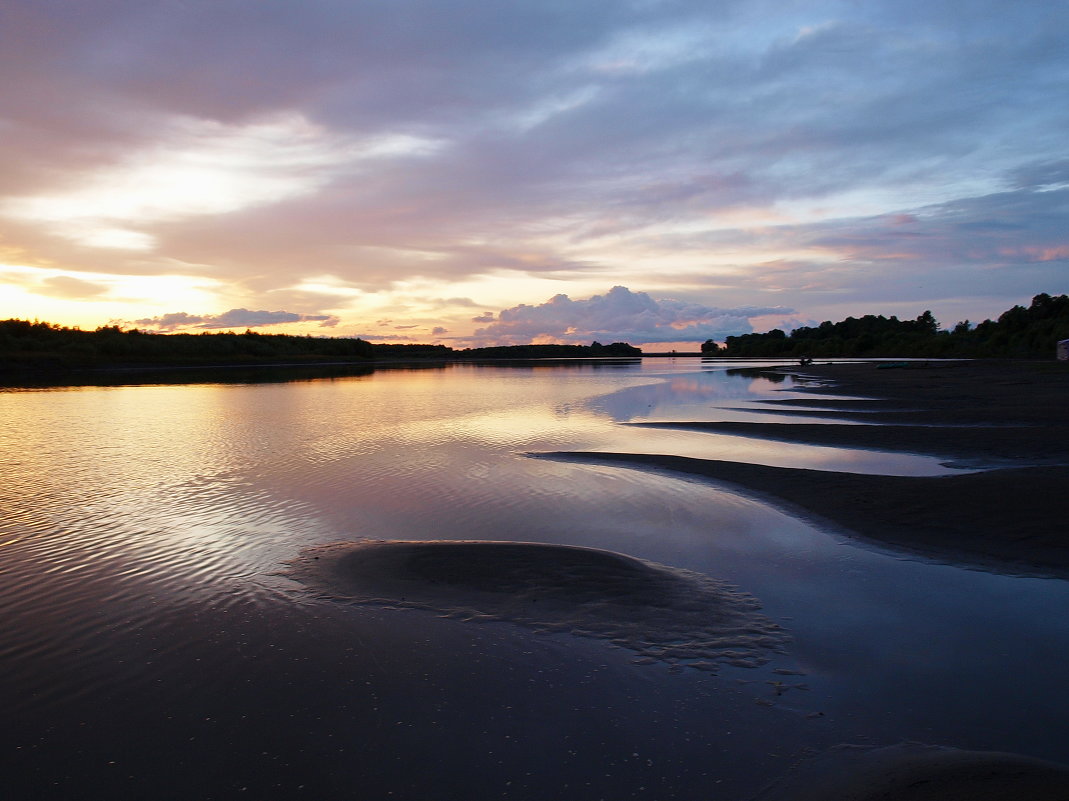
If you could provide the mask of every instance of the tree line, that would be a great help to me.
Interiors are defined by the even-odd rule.
[[[899,320],[896,316],[868,315],[859,318],[849,317],[837,323],[826,321],[817,326],[794,329],[788,334],[781,330],[727,337],[723,346],[709,339],[702,346],[702,354],[735,357],[893,357],[948,358],[1053,358],[1058,340],[1069,339],[1069,299],[1066,295],[1052,296],[1044,293],[1035,296],[1029,307],[1017,305],[1003,313],[995,320],[986,320],[974,326],[967,319],[948,329],[942,329],[929,310],[912,320]]]
[[[10,372],[133,367],[183,367],[224,365],[356,363],[403,359],[509,359],[642,356],[641,350],[624,343],[580,345],[525,345],[458,350],[442,345],[398,344],[374,344],[359,338],[302,336],[279,334],[216,332],[162,334],[105,325],[91,331],[46,322],[9,319],[0,321],[0,371]]]
[[[373,354],[370,343],[356,338],[319,338],[278,334],[261,334],[249,330],[241,334],[225,332],[163,334],[143,332],[137,329],[124,330],[116,326],[105,326],[89,331],[44,322],[10,319],[0,321],[0,356],[8,368],[46,369],[97,368],[123,366],[164,366],[169,367],[222,364],[291,363],[370,360]]]
[[[388,343],[371,345],[375,358],[398,359],[416,358],[469,359],[537,359],[560,358],[625,357],[638,357],[642,355],[641,349],[619,341],[606,346],[594,340],[591,345],[537,344],[479,347],[459,350],[443,345],[410,344]]]

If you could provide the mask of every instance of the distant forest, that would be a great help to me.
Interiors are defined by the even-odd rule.
[[[1058,341],[1069,338],[1069,296],[1041,294],[1034,297],[1029,307],[1015,306],[993,320],[986,320],[974,326],[967,319],[944,331],[928,310],[913,320],[900,320],[895,317],[869,315],[859,318],[850,317],[838,323],[827,321],[815,327],[801,327],[787,334],[781,330],[727,337],[723,347],[710,339],[702,345],[702,354],[734,357],[874,357],[969,358],[1054,358]]]
[[[478,359],[513,359],[642,356],[641,350],[624,343],[580,345],[531,345],[457,350],[439,345],[373,344],[359,338],[297,336],[280,334],[262,334],[249,330],[243,333],[188,333],[164,334],[107,326],[88,331],[44,322],[9,319],[0,321],[0,373],[11,372],[154,367],[166,368],[222,365],[313,365],[329,363],[372,363],[377,360]]]
[[[44,322],[12,319],[0,321],[0,374],[81,369],[269,365],[372,364],[385,361],[640,357],[643,351],[626,343],[579,345],[520,345],[456,350],[445,345],[413,344],[373,344],[359,338],[300,336],[249,332],[160,334],[108,325],[89,331]],[[1053,358],[1058,340],[1069,339],[1069,296],[1035,295],[1029,307],[1015,306],[995,319],[974,325],[965,320],[944,331],[928,310],[913,320],[871,315],[796,329],[788,334],[781,330],[728,337],[723,347],[710,339],[702,345],[702,354],[732,357]]]

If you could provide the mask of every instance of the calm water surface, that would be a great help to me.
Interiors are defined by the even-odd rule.
[[[858,546],[723,487],[634,470],[527,458],[538,451],[601,450],[673,454],[855,472],[934,475],[950,469],[922,456],[788,445],[713,434],[631,427],[624,422],[747,419],[791,422],[766,401],[798,397],[798,386],[727,373],[713,363],[681,358],[527,367],[453,365],[293,383],[90,387],[0,392],[0,636],[4,779],[17,798],[745,799],[803,757],[843,742],[883,745],[908,740],[1069,760],[1066,742],[1069,582],[974,572]],[[679,666],[633,664],[631,653],[602,641],[536,633],[507,623],[466,623],[419,611],[354,607],[314,593],[286,575],[286,563],[310,546],[359,538],[512,540],[593,546],[705,573],[753,594],[793,635],[792,645],[763,668],[706,673]],[[804,685],[777,694],[772,680]]]

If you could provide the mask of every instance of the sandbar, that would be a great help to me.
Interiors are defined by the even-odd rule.
[[[291,565],[291,574],[329,599],[389,608],[427,609],[443,617],[476,622],[509,622],[539,631],[605,639],[636,652],[636,661],[679,664],[714,673],[722,664],[752,668],[768,661],[772,653],[781,652],[789,637],[782,627],[759,612],[759,601],[734,587],[701,574],[599,549],[528,542],[432,540],[412,541],[362,541],[317,546],[304,552]]]
[[[622,465],[698,476],[737,487],[746,493],[777,503],[786,510],[827,524],[848,535],[957,564],[1016,574],[1069,577],[1069,428],[1066,424],[1066,401],[1069,397],[1069,365],[1047,362],[998,362],[923,363],[904,369],[879,369],[872,363],[777,368],[804,377],[813,383],[801,390],[812,395],[822,417],[837,416],[852,424],[818,423],[731,423],[712,421],[682,421],[659,424],[822,445],[916,452],[943,456],[951,463],[992,468],[976,472],[930,477],[865,475],[663,455],[575,452],[531,455]],[[836,400],[841,395],[870,398],[874,405],[860,412],[858,399]],[[804,401],[794,404],[797,414],[805,416]],[[769,413],[783,414],[770,403]],[[843,411],[826,411],[839,403]]]

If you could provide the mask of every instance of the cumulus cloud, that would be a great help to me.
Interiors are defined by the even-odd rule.
[[[138,327],[154,329],[163,332],[170,332],[186,328],[207,329],[252,328],[299,322],[319,322],[320,327],[335,327],[340,319],[332,315],[308,315],[283,311],[251,310],[243,308],[235,308],[218,315],[191,315],[185,312],[175,312],[151,318],[144,318],[133,321]]]
[[[502,311],[491,325],[477,330],[471,338],[472,343],[523,344],[534,342],[588,343],[592,341],[643,343],[722,340],[727,336],[752,332],[748,318],[773,314],[791,314],[794,310],[781,307],[770,308],[756,307],[719,308],[671,299],[655,299],[645,292],[633,292],[624,286],[616,286],[604,295],[595,295],[587,299],[574,300],[561,293],[541,305],[522,304]]]
[[[152,328],[162,331],[173,331],[202,324],[207,318],[203,316],[191,315],[185,312],[174,312],[151,318],[144,318],[133,321],[138,327]]]

